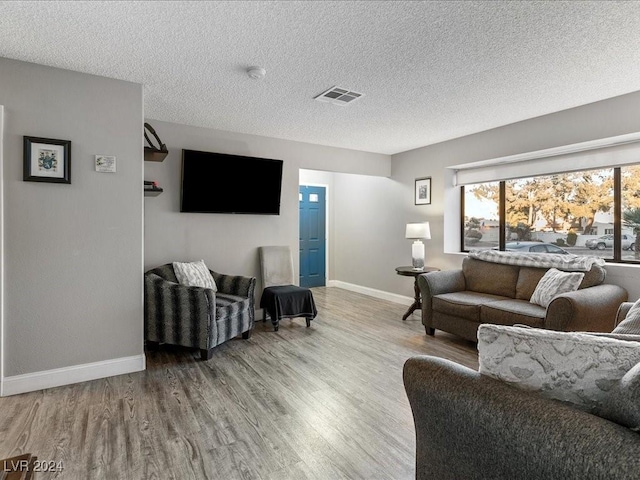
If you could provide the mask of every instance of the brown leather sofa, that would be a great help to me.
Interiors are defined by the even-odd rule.
[[[627,291],[620,286],[603,284],[606,272],[602,266],[595,265],[587,272],[578,290],[557,296],[546,309],[529,301],[539,281],[548,269],[495,263],[467,257],[463,260],[462,269],[435,272],[419,275],[418,282],[422,298],[422,322],[428,335],[433,335],[436,329],[455,334],[471,341],[477,341],[477,328],[482,323],[508,325],[521,324],[552,330],[610,332],[613,328],[618,307],[628,299]]]

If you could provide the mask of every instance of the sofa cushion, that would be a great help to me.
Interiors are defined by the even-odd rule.
[[[533,293],[541,278],[543,277],[547,270],[546,268],[525,267],[521,267],[519,273],[516,288],[515,298],[526,300],[530,300]],[[593,265],[590,271],[584,273],[584,277],[578,288],[580,289],[587,288],[601,284],[604,280],[605,276],[605,271],[600,265]]]
[[[515,298],[529,301],[533,293],[541,278],[543,277],[547,270],[546,268],[521,267],[519,273],[517,281]]]
[[[640,299],[633,304],[633,305],[628,311],[626,316],[615,328],[612,333],[621,334],[625,334],[640,335]]]
[[[480,322],[487,323],[505,325],[511,325],[515,323],[536,327],[543,327],[546,313],[546,309],[538,305],[533,304],[526,300],[514,299],[508,299],[487,304],[482,306],[480,314]]]
[[[554,268],[550,268],[541,279],[535,289],[531,297],[530,302],[547,308],[553,299],[560,294],[570,292],[577,290],[584,277],[584,273],[578,272],[564,272]]]
[[[481,324],[478,331],[479,372],[526,390],[535,391],[546,397],[571,403],[584,410],[594,413],[603,411],[612,393],[620,387],[619,383],[626,373],[640,362],[640,343],[626,341],[580,333],[566,332],[496,325]]]
[[[466,290],[512,298],[515,298],[516,285],[518,277],[519,267],[517,266],[487,262],[466,257],[463,261],[462,269],[465,277],[466,286]]]
[[[594,264],[590,270],[586,272],[584,277],[579,287],[581,289],[590,287],[602,284],[604,282],[606,274],[606,270],[602,266]]]
[[[247,311],[251,306],[250,298],[246,297],[228,294],[216,293],[216,321],[220,322],[220,321],[235,317],[239,314]]]
[[[614,387],[611,392],[609,400],[603,404],[602,408],[597,412],[599,415],[626,426],[635,431],[640,432],[640,362],[634,367],[628,371]]]
[[[434,311],[448,314],[477,322],[480,322],[480,309],[482,305],[489,303],[509,299],[506,297],[469,291],[463,291],[437,295],[432,298],[432,307]]]

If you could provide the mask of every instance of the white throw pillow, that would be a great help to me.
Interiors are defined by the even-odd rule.
[[[619,323],[615,328],[612,333],[619,334],[627,334],[640,335],[640,300],[637,300],[628,312],[624,320]]]
[[[562,332],[533,328],[529,329],[508,326],[481,324],[478,331],[479,372],[525,390],[536,391],[543,396],[571,403],[587,411],[597,414],[609,410],[608,418],[613,417],[611,401],[613,393],[621,389],[620,382],[627,372],[640,362],[640,342],[626,341],[580,333]],[[637,424],[638,412],[628,422]]]
[[[553,299],[560,294],[577,290],[584,277],[584,273],[574,272],[564,272],[554,268],[550,268],[539,281],[531,297],[530,302],[541,306],[547,308]]]
[[[217,292],[217,287],[213,278],[209,270],[203,260],[195,262],[173,262],[173,266],[176,277],[180,284],[188,286],[196,286],[211,289]]]

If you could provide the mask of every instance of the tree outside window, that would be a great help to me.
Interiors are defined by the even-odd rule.
[[[494,248],[496,243],[489,245],[484,231],[482,239],[474,240],[478,220],[483,221],[485,216],[492,217],[492,224],[498,225],[499,203],[501,188],[504,192],[505,204],[504,208],[505,214],[504,243],[534,241],[558,246],[578,255],[596,255],[609,260],[640,261],[640,165],[564,173],[467,186],[464,187],[464,248]],[[614,197],[614,178],[619,170],[621,189],[620,193],[622,218],[620,224],[621,238],[617,239],[621,247],[619,252],[614,247],[615,218]],[[476,217],[466,214],[468,203],[483,204],[491,208],[483,216],[474,211]]]

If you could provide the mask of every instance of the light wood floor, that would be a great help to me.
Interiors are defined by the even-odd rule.
[[[319,313],[309,329],[302,319],[283,321],[275,334],[269,324],[258,323],[250,340],[235,339],[216,348],[211,361],[200,362],[198,352],[167,348],[147,354],[147,371],[0,399],[0,459],[31,452],[41,460],[62,461],[64,469],[54,474],[39,473],[37,478],[92,479],[342,479],[414,479],[415,438],[411,412],[402,384],[402,365],[409,356],[424,354],[441,356],[477,369],[475,345],[441,332],[427,338],[417,312],[405,322],[400,321],[406,307],[336,288],[313,289]]]

